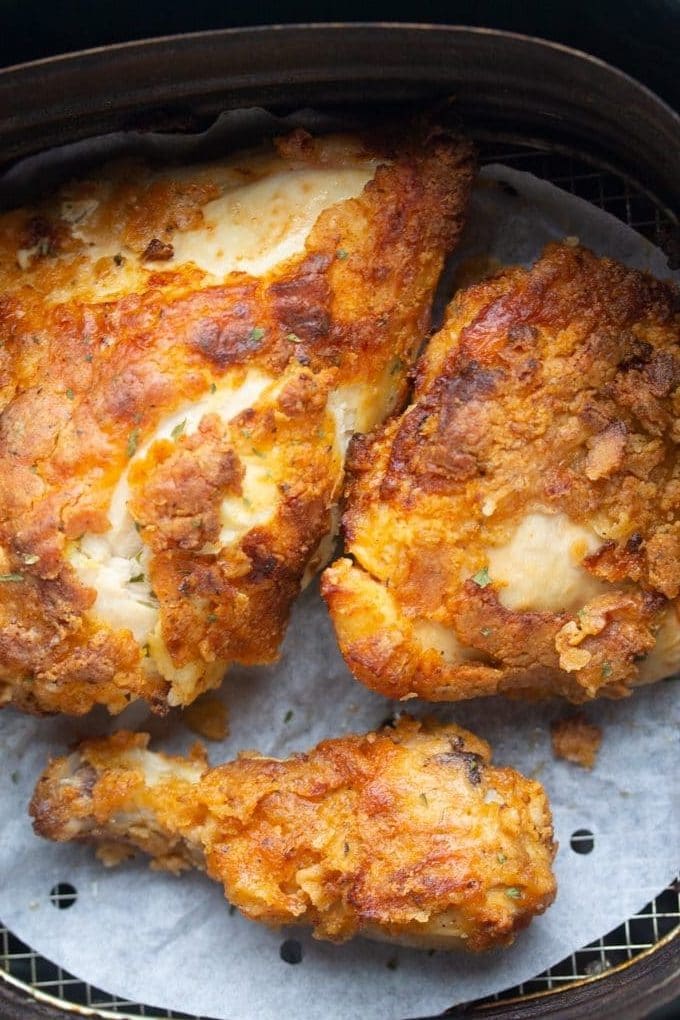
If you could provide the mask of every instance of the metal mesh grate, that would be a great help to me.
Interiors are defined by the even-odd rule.
[[[584,159],[561,154],[544,149],[486,143],[480,146],[484,162],[500,162],[535,174],[596,205],[629,224],[655,244],[662,245],[672,231],[672,223],[648,196],[638,191],[623,177],[598,168]],[[572,983],[597,976],[626,963],[653,946],[680,926],[680,884],[679,880],[663,891],[638,914],[611,932],[529,981],[491,997],[489,1002],[568,987]],[[34,952],[0,924],[0,966],[14,981],[35,989],[59,1003],[91,1007],[110,1017],[149,1017],[170,1020],[203,1020],[192,1015],[163,1010],[117,998],[80,980]],[[55,907],[67,907],[73,894],[57,887],[52,896]]]
[[[615,929],[531,980],[493,996],[492,1001],[525,996],[539,992],[563,989],[574,983],[603,974],[630,961],[643,952],[651,948],[680,925],[680,883],[675,882],[644,907],[642,911]]]
[[[520,997],[536,993],[564,988],[570,984],[600,975],[630,961],[643,952],[651,948],[680,925],[680,882],[675,882],[644,907],[642,911],[606,935],[571,955],[536,978],[497,994],[489,1001]],[[117,998],[78,979],[33,951],[5,928],[0,925],[0,965],[13,979],[50,996],[62,1003],[73,1003],[104,1011],[118,1018],[127,1016],[158,1018],[169,1020],[202,1020],[192,1015],[158,1009]]]

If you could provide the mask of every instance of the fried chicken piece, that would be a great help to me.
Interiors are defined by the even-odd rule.
[[[432,297],[444,258],[458,239],[473,173],[472,148],[458,137],[416,129],[402,140],[332,136],[316,139],[299,130],[264,149],[205,165],[158,170],[139,165],[111,166],[94,178],[70,184],[34,208],[16,210],[0,216],[0,700],[30,711],[84,713],[99,703],[118,713],[132,698],[146,697],[156,709],[187,704],[220,681],[229,663],[261,664],[276,659],[293,601],[304,581],[328,559],[349,437],[372,427],[405,399],[407,373],[428,326]]]
[[[553,753],[556,758],[561,758],[587,769],[593,769],[602,740],[602,731],[599,726],[589,723],[582,713],[551,722],[551,738]]]
[[[197,866],[223,884],[226,897],[247,917],[270,925],[311,924],[316,937],[339,942],[359,934],[421,947],[480,950],[511,943],[516,933],[553,902],[556,888],[551,866],[555,850],[549,806],[542,786],[510,769],[491,766],[489,745],[456,726],[425,724],[403,717],[396,726],[363,736],[347,736],[322,742],[313,751],[282,761],[246,752],[233,762],[209,769],[199,749],[190,759],[148,752],[148,735],[120,732],[108,738],[87,740],[71,755],[51,761],[37,785],[30,808],[37,834],[58,841],[78,840],[96,843],[101,860],[113,865],[137,848],[152,856],[154,866],[175,872]]]
[[[362,682],[389,697],[455,700],[490,694],[562,695],[577,703],[599,696],[622,697],[632,686],[666,677],[680,667],[680,298],[676,288],[577,247],[552,243],[531,270],[513,268],[458,294],[420,363],[413,402],[406,412],[353,445],[344,527],[349,555],[324,572],[323,589],[347,665]]]

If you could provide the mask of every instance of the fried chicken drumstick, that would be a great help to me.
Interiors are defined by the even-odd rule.
[[[272,925],[310,924],[318,938],[342,941],[359,934],[421,947],[480,950],[511,943],[516,933],[553,902],[556,887],[551,868],[554,851],[550,810],[542,786],[510,769],[491,766],[489,745],[454,725],[436,726],[403,717],[396,726],[363,736],[347,736],[322,742],[313,751],[283,761],[248,753],[225,765],[209,768],[200,751],[187,759],[147,751],[148,735],[120,732],[108,738],[86,740],[71,755],[51,761],[37,785],[30,808],[37,834],[58,841],[78,840],[95,843],[102,861],[113,865],[137,848],[152,856],[155,866],[173,871],[196,866],[223,884],[226,897],[248,918]]]
[[[531,270],[511,269],[457,294],[419,365],[413,403],[403,415],[353,444],[344,528],[348,554],[325,572],[322,586],[343,655],[355,676],[386,696],[450,700],[507,692],[530,695],[560,694],[578,703],[599,696],[622,697],[635,685],[657,680],[680,669],[680,295],[676,288],[577,247],[553,243]]]
[[[136,697],[147,698],[155,709],[187,704],[220,681],[229,663],[261,664],[276,659],[293,599],[330,553],[335,505],[342,486],[345,452],[351,434],[371,428],[405,400],[407,372],[429,325],[431,300],[444,260],[460,233],[473,173],[472,147],[451,135],[416,129],[398,139],[330,136],[316,139],[299,130],[266,148],[205,165],[157,169],[139,165],[111,166],[92,178],[71,183],[36,205],[0,215],[0,702],[35,712],[85,713],[98,703],[117,713]]]

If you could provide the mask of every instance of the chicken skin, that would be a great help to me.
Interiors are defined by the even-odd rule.
[[[325,571],[322,587],[346,663],[359,680],[389,697],[453,700],[500,693],[534,696],[561,695],[577,703],[600,696],[622,697],[636,685],[664,678],[680,668],[680,296],[675,287],[569,244],[551,244],[530,271],[515,267],[458,293],[420,363],[412,405],[399,417],[353,444],[344,525],[347,554]]]
[[[407,373],[429,324],[432,295],[443,263],[460,232],[473,173],[472,148],[461,138],[416,128],[408,138],[312,137],[300,130],[263,148],[206,165],[160,169],[118,164],[65,187],[36,205],[0,215],[0,702],[34,712],[83,714],[99,703],[115,713],[140,696],[161,712],[169,705],[185,705],[219,683],[230,663],[261,664],[276,659],[293,601],[306,580],[328,560],[349,437],[372,428],[405,400]]]
[[[514,935],[553,902],[556,888],[551,866],[555,850],[549,806],[542,786],[510,769],[491,766],[489,745],[456,726],[425,724],[404,717],[394,726],[363,736],[347,736],[322,742],[313,751],[282,761],[249,752],[224,765],[209,768],[199,748],[187,759],[147,751],[148,735],[124,732],[83,742],[71,755],[51,761],[38,783],[30,806],[36,832],[50,840],[95,842],[104,864],[115,864],[138,849],[152,856],[154,866],[175,872],[195,866],[223,884],[225,895],[247,917],[270,925],[301,924],[313,926],[315,937],[340,942],[359,934],[425,948],[483,950],[513,942]]]

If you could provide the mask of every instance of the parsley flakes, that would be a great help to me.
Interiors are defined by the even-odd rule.
[[[248,341],[251,343],[259,343],[263,338],[265,334],[264,328],[260,327],[253,327],[248,336]]]
[[[128,459],[133,457],[138,447],[139,439],[139,429],[134,429],[129,435],[128,437],[126,450]]]
[[[505,891],[507,896],[513,899],[518,899],[522,898],[522,891],[517,887],[508,887]]]
[[[187,419],[185,418],[174,427],[171,432],[171,436],[173,440],[176,440],[184,431],[187,423]]]
[[[472,579],[479,587],[483,588],[487,586],[492,582],[487,568],[485,567],[473,574]]]
[[[16,583],[24,581],[24,575],[20,573],[12,572],[10,573],[0,574],[0,583]]]

